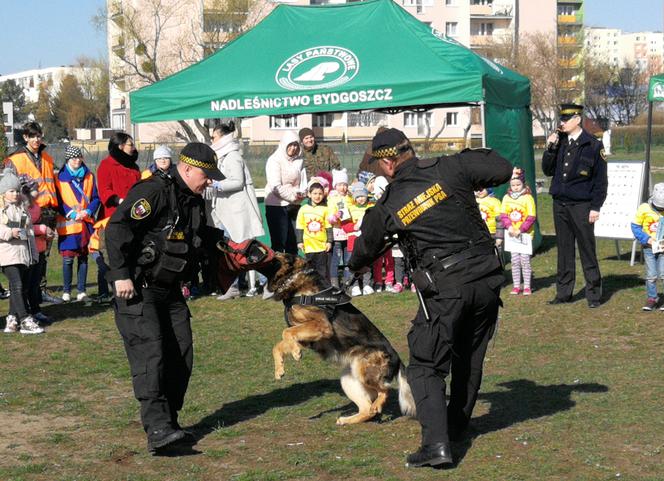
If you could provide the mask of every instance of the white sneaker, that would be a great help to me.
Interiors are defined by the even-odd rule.
[[[82,292],[78,293],[76,300],[79,301],[84,301],[87,297],[87,296],[86,292]]]
[[[362,294],[365,295],[369,295],[374,294],[375,291],[374,290],[371,286],[367,285],[363,287]]]
[[[16,316],[10,314],[6,316],[6,326],[4,330],[5,333],[14,333],[18,331],[18,321],[16,317]]]
[[[62,294],[62,299],[64,302],[68,302],[71,301],[71,297],[70,293],[66,292]]]
[[[386,284],[384,290],[384,292],[392,293],[396,293],[397,292],[394,287],[393,284]]]
[[[31,316],[28,316],[21,321],[20,334],[40,334],[45,332],[45,330],[37,324]]]
[[[217,297],[216,299],[221,301],[228,300],[240,297],[241,296],[241,292],[240,291],[237,287],[231,286],[226,292],[226,293]]]
[[[246,292],[245,296],[248,297],[254,297],[256,294],[257,296],[257,290],[256,288],[252,288]]]
[[[356,285],[352,287],[351,292],[351,296],[355,297],[358,296],[362,295],[362,291],[360,287],[357,285]]]

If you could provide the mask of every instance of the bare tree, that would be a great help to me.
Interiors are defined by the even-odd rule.
[[[536,32],[531,34],[524,34],[519,37],[519,47],[515,50],[513,38],[506,36],[500,39],[488,43],[482,53],[487,56],[529,78],[531,83],[531,109],[534,119],[539,122],[545,133],[545,137],[556,129],[558,107],[560,103],[576,100],[581,96],[581,90],[582,56],[572,49],[568,51],[558,49],[557,38],[553,33]],[[577,76],[572,75],[578,69]]]
[[[585,96],[585,105],[590,117],[623,125],[632,124],[636,118],[643,113],[647,105],[646,95],[649,76],[647,72],[639,68],[635,64],[628,62],[622,66],[610,65],[589,55],[584,64]]]
[[[129,2],[115,0],[110,9],[113,20],[122,32],[118,43],[112,52],[120,61],[122,67],[111,77],[111,81],[123,85],[123,90],[130,91],[143,86],[153,84],[201,60],[257,23],[271,7],[267,0],[214,0],[206,3],[200,15],[191,14],[201,8],[202,2],[191,0],[172,1],[168,0],[146,0],[141,3],[141,9],[136,8]],[[178,121],[180,130],[176,132],[176,136],[187,141],[207,139],[209,134],[208,127],[203,119],[192,119],[193,125],[183,120]],[[100,21],[99,17],[106,14],[99,12],[92,22],[98,26],[105,22]],[[189,24],[189,28],[182,27]]]

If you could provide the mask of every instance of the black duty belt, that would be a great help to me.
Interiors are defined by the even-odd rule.
[[[432,271],[443,271],[465,260],[484,255],[495,255],[496,251],[493,246],[485,245],[480,245],[462,251],[440,259],[434,256],[434,261],[432,265]]]
[[[294,304],[324,307],[332,307],[343,304],[349,303],[352,299],[343,290],[331,287],[312,295],[306,295],[296,296],[289,302],[289,306]]]

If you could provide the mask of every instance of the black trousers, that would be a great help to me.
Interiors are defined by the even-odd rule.
[[[140,403],[141,419],[146,432],[172,427],[177,428],[178,412],[182,407],[193,365],[193,350],[190,313],[178,285],[169,289],[153,287],[143,288],[135,298],[129,301],[115,298],[115,321],[123,340],[131,372],[135,397]]]
[[[20,264],[2,266],[2,271],[8,280],[10,293],[9,304],[9,314],[15,315],[20,322],[29,315],[28,302],[29,278],[28,280],[29,269],[26,265]]]
[[[266,219],[271,240],[271,246],[274,251],[290,253],[296,256],[298,252],[293,212],[297,213],[297,206],[274,206],[268,205],[265,207]]]
[[[599,302],[602,294],[601,275],[596,253],[596,244],[594,232],[594,225],[588,221],[590,206],[590,202],[571,203],[554,200],[553,207],[553,212],[557,246],[557,274],[556,279],[557,297],[561,299],[568,299],[572,297],[575,283],[576,271],[576,254],[575,243],[578,247],[583,271],[586,282],[585,293],[588,302]]]
[[[461,428],[467,425],[476,402],[482,378],[484,359],[489,341],[494,333],[500,301],[499,293],[502,275],[467,283],[458,292],[460,296],[453,298],[439,298],[426,300],[432,322],[427,322],[421,307],[408,334],[410,360],[407,370],[407,376],[417,407],[417,417],[422,427],[422,445],[444,442],[449,442],[448,425]],[[449,406],[446,406],[446,377],[452,371]]]

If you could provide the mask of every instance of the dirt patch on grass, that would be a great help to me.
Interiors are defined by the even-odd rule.
[[[21,454],[33,455],[39,453],[40,449],[37,444],[50,436],[72,431],[81,424],[81,420],[74,417],[53,416],[46,414],[33,415],[11,412],[2,412],[0,416],[0,465],[4,462],[11,462],[14,457]]]

